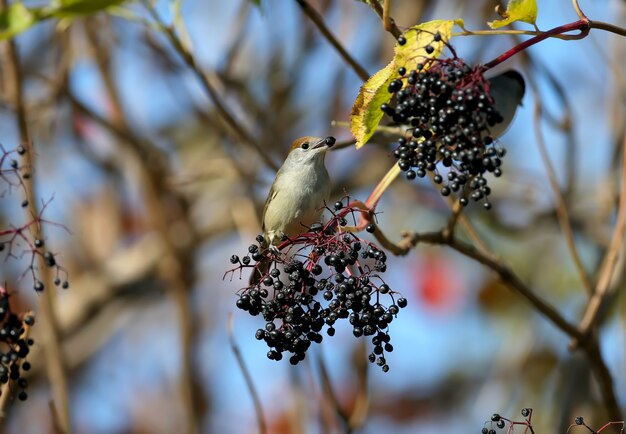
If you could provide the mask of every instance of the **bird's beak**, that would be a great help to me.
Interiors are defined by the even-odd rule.
[[[317,149],[326,146],[329,148],[333,146],[335,142],[336,141],[334,137],[330,136],[320,140],[314,144],[313,149]]]

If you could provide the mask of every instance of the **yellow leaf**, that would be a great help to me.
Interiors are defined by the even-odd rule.
[[[495,20],[487,23],[492,29],[500,28],[511,24],[516,21],[520,21],[535,25],[538,13],[536,0],[510,0],[507,6],[506,11],[502,14],[503,18],[499,20]]]
[[[398,68],[403,66],[408,70],[414,69],[418,63],[423,63],[428,59],[437,58],[450,38],[453,25],[458,24],[462,26],[462,20],[435,20],[408,29],[404,35],[406,43],[402,45],[397,44],[394,50],[394,57],[389,64],[367,80],[361,88],[353,106],[350,118],[350,128],[356,140],[356,148],[360,148],[369,140],[376,130],[384,114],[380,108],[383,103],[389,103],[392,94],[388,91],[389,84],[394,78],[398,78],[397,73]],[[432,39],[437,32],[441,35],[441,41],[437,42]],[[430,46],[435,50],[429,54],[426,51],[425,46]]]
[[[418,63],[423,62],[428,59],[437,58],[440,54],[444,47],[444,42],[450,40],[452,28],[457,21],[463,22],[459,20],[435,20],[409,28],[404,34],[407,41],[405,45],[396,45],[394,60],[397,66],[413,67]],[[434,42],[433,37],[438,31],[442,38],[441,42]],[[429,55],[424,48],[429,45],[435,50]],[[410,62],[415,60],[415,64]]]
[[[373,134],[383,115],[380,106],[384,103],[389,101],[390,95],[387,88],[397,70],[395,62],[392,60],[385,68],[379,71],[367,80],[361,88],[352,109],[350,123],[351,130],[356,140],[356,145],[357,149],[363,146]]]

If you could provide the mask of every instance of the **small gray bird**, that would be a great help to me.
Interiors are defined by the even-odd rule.
[[[333,137],[322,138],[309,136],[305,136],[295,140],[285,161],[277,173],[266,200],[263,212],[262,223],[262,228],[266,245],[277,245],[284,236],[292,237],[300,234],[309,226],[319,220],[325,202],[329,199],[331,188],[330,178],[326,169],[324,159],[326,152],[336,142]],[[256,284],[266,274],[270,264],[265,261],[257,265],[250,279],[250,285]]]

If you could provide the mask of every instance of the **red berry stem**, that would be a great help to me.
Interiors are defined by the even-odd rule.
[[[529,47],[534,45],[552,36],[559,35],[573,31],[578,30],[581,32],[577,35],[573,35],[571,39],[581,39],[587,36],[591,28],[590,20],[586,19],[582,19],[577,21],[556,27],[527,40],[517,45],[484,65],[484,71],[488,70],[505,61]]]

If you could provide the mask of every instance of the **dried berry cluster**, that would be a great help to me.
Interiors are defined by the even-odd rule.
[[[230,262],[238,266],[230,272],[255,267],[261,270],[261,263],[271,262],[259,283],[242,289],[236,306],[252,315],[262,315],[266,323],[264,328],[256,331],[256,338],[265,342],[269,346],[268,359],[281,360],[285,351],[291,353],[290,362],[296,364],[305,358],[306,351],[312,343],[320,343],[323,339],[323,330],[329,336],[334,336],[336,323],[348,319],[355,337],[370,336],[374,350],[369,356],[370,361],[382,367],[386,373],[389,369],[385,355],[393,350],[390,340],[389,325],[407,302],[388,286],[380,276],[386,269],[387,255],[372,243],[362,241],[355,234],[342,232],[340,227],[347,224],[346,217],[357,212],[338,201],[330,212],[332,216],[326,225],[314,224],[308,232],[292,239],[287,239],[277,248],[263,247],[263,236],[256,237],[258,244],[251,245],[245,257],[233,255]]]
[[[485,208],[491,208],[488,198],[490,190],[483,175],[488,172],[500,177],[502,160],[506,150],[494,147],[494,138],[489,129],[504,121],[501,115],[494,107],[494,101],[490,94],[489,83],[484,77],[480,66],[472,68],[457,56],[447,59],[431,59],[418,64],[410,71],[403,67],[398,70],[398,77],[389,84],[389,92],[393,94],[392,102],[382,105],[381,109],[397,123],[411,126],[412,138],[400,139],[394,153],[400,168],[409,180],[425,176],[430,171],[436,184],[442,184],[441,194],[447,196],[454,192],[467,192],[474,201],[483,201]],[[464,205],[468,205],[468,198],[463,193],[460,202]],[[433,42],[441,43],[441,37],[438,33],[433,36]],[[446,168],[447,176],[443,177],[440,172],[442,166]],[[431,54],[434,50],[429,44],[425,50]]]
[[[11,311],[9,304],[9,295],[4,288],[0,288],[0,341],[1,345],[0,354],[0,384],[2,384],[2,392],[8,393],[12,388],[6,387],[10,381],[10,386],[18,390],[17,395],[18,399],[23,400],[27,399],[26,389],[28,385],[27,380],[22,376],[24,371],[30,370],[30,363],[25,360],[29,353],[30,347],[34,343],[32,339],[28,338],[28,330],[35,323],[33,314],[19,315]]]
[[[38,276],[37,262],[39,258],[44,266],[54,269],[55,275],[54,284],[65,289],[69,288],[67,272],[63,267],[59,265],[53,253],[45,248],[45,240],[33,237],[33,233],[40,233],[43,224],[58,226],[63,226],[44,219],[42,216],[51,201],[47,201],[41,208],[38,215],[34,216],[21,226],[12,226],[6,229],[0,229],[0,253],[4,254],[7,259],[19,260],[25,257],[31,259],[19,279],[30,273],[34,290],[40,292],[44,290],[44,284]],[[26,189],[24,181],[30,178],[30,168],[22,165],[12,156],[16,155],[21,156],[27,152],[26,148],[20,145],[16,149],[7,151],[0,144],[0,180],[7,192],[11,193],[13,189],[21,189],[26,197]],[[22,200],[21,207],[28,207],[28,200]],[[3,199],[7,199],[9,195],[0,194]]]

